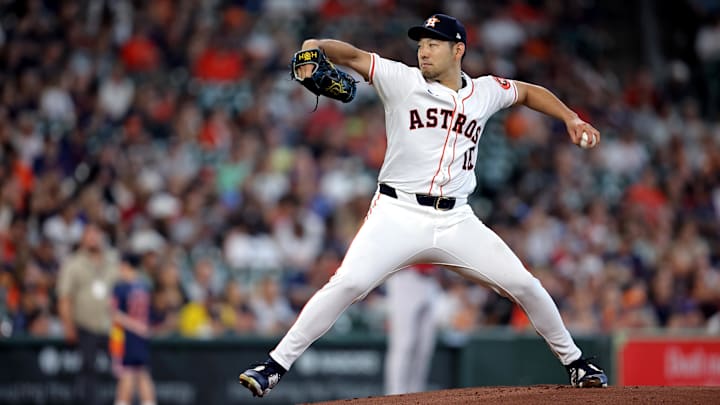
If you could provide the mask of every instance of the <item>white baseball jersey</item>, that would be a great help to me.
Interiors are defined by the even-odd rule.
[[[517,101],[517,89],[514,81],[488,76],[472,79],[462,72],[465,86],[456,92],[439,83],[426,81],[419,69],[372,54],[369,82],[374,86],[384,105],[387,136],[387,148],[384,162],[379,175],[379,181],[400,190],[411,193],[463,198],[474,191],[476,184],[474,168],[477,157],[477,145],[488,119],[498,110],[509,107]]]

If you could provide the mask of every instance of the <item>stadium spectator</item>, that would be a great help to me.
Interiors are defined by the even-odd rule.
[[[466,282],[458,277],[451,276],[446,279],[447,284],[444,289],[444,293],[439,297],[437,312],[444,315],[438,317],[438,326],[445,337],[446,342],[453,344],[462,344],[472,331],[479,326],[482,318],[480,311],[483,298],[481,294],[474,294],[473,288]]]
[[[177,264],[169,259],[162,267],[154,283],[150,320],[153,331],[153,335],[160,336],[166,336],[178,332],[179,312],[182,306],[187,300],[184,294],[180,280],[180,271]]]
[[[267,335],[276,335],[287,329],[295,318],[296,314],[292,311],[286,298],[281,295],[280,286],[276,280],[271,277],[266,277],[259,281],[258,290],[249,298],[249,304],[254,314],[257,321],[256,331],[260,334]]]
[[[56,257],[63,258],[67,256],[71,250],[80,240],[85,226],[78,216],[78,207],[75,202],[68,201],[64,204],[59,213],[50,217],[44,222],[43,229],[43,236],[49,240],[55,247],[55,253]]]
[[[21,285],[22,296],[19,308],[15,314],[13,325],[13,330],[23,331],[32,336],[49,336],[58,337],[62,336],[62,326],[58,318],[51,311],[51,295],[50,290],[52,287],[51,281],[55,280],[45,276],[41,269],[32,263],[27,263],[23,271],[22,287]]]
[[[283,257],[283,265],[288,271],[304,273],[308,271],[314,261],[319,255],[324,237],[324,227],[322,221],[317,214],[303,207],[297,198],[287,195],[279,200],[274,214],[273,227],[273,236]]]
[[[218,36],[210,39],[208,47],[202,51],[195,62],[194,71],[195,77],[202,80],[207,83],[228,83],[236,81],[242,78],[245,68],[243,61],[243,55],[232,48],[231,44],[229,44],[230,38],[221,38]]]
[[[213,303],[220,295],[215,282],[215,267],[211,259],[207,258],[200,258],[195,264],[193,270],[193,279],[189,282],[186,293],[190,301],[201,302],[206,302]]]
[[[160,66],[160,53],[157,46],[151,37],[148,26],[144,24],[138,24],[132,36],[121,46],[120,55],[124,65],[129,71],[137,73],[146,72],[150,72],[156,69]]]
[[[216,326],[211,312],[206,302],[200,301],[189,301],[180,308],[178,316],[178,326],[180,335],[184,337],[193,338],[209,339],[216,335]]]
[[[109,119],[119,122],[126,115],[130,108],[134,95],[135,88],[131,79],[125,76],[122,65],[116,65],[109,76],[101,82],[98,92],[98,100],[100,112],[104,113]]]
[[[107,350],[108,339],[111,323],[111,305],[112,289],[118,275],[118,258],[116,252],[107,245],[102,231],[94,224],[87,224],[84,229],[78,250],[63,261],[58,278],[57,288],[58,308],[66,340],[70,343],[78,345],[82,359],[82,363],[79,383],[83,393],[83,402],[90,405],[99,404],[96,365],[96,357]]]
[[[138,259],[135,255],[125,254],[120,262],[118,279],[113,288],[113,303],[112,314],[113,326],[110,336],[109,348],[113,361],[113,368],[118,380],[115,393],[115,405],[130,405],[133,401],[133,397],[137,393],[142,405],[155,405],[155,389],[149,369],[150,361],[150,340],[151,332],[149,315],[151,302],[150,297],[150,287],[137,271]]]
[[[568,328],[571,333],[586,334],[600,333],[600,327],[599,316],[595,302],[596,300],[594,294],[588,294],[582,289],[576,288],[568,299],[564,308],[561,314]]]
[[[239,283],[234,281],[226,284],[223,295],[222,300],[219,304],[217,309],[220,321],[225,331],[236,334],[251,334],[255,332],[257,320],[255,315],[250,307],[246,294],[242,289]]]
[[[47,84],[41,96],[40,105],[40,109],[45,119],[52,123],[57,123],[69,127],[75,124],[76,117],[75,106],[69,91],[69,82],[70,78],[67,74],[57,73]]]

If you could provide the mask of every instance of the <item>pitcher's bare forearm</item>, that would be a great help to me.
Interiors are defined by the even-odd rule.
[[[573,119],[577,118],[577,114],[573,111],[564,103],[550,91],[542,86],[516,81],[518,89],[518,104],[522,104],[532,109],[546,114],[563,121],[567,122]]]
[[[367,81],[372,59],[371,54],[356,47],[348,43],[342,41],[331,39],[307,39],[302,46],[302,50],[318,48],[322,49],[328,57],[333,63],[349,67],[361,75]]]
[[[568,133],[572,141],[577,144],[580,143],[583,132],[587,132],[590,136],[594,137],[593,145],[597,144],[600,140],[600,132],[590,124],[582,120],[578,115],[556,96],[550,91],[544,87],[519,81],[515,81],[518,91],[518,97],[517,104],[522,104],[532,109],[543,113],[563,121],[567,128]]]

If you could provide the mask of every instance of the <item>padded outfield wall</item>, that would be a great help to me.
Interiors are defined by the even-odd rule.
[[[277,339],[257,338],[227,338],[204,341],[180,339],[156,339],[152,345],[152,373],[157,385],[158,403],[187,405],[191,404],[240,403],[285,404],[382,395],[385,337],[377,335],[355,335],[344,337],[324,337],[297,361],[292,370],[266,399],[252,399],[246,389],[237,383],[237,376],[248,364],[263,360]],[[487,332],[463,341],[455,339],[439,341],[434,358],[429,389],[475,386],[548,384],[567,384],[567,377],[564,370],[538,335],[519,335],[508,332]],[[75,387],[75,376],[81,367],[78,351],[58,340],[36,339],[0,340],[0,404],[65,404],[78,403]],[[596,355],[603,366],[612,369],[612,341],[609,336],[578,338],[578,343],[589,353]],[[109,404],[115,388],[107,356],[96,358],[96,366],[101,376],[101,395]]]

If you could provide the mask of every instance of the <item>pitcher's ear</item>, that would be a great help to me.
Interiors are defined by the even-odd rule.
[[[459,55],[460,57],[464,56],[466,49],[466,48],[465,44],[461,42],[457,42],[456,45],[456,55]]]

